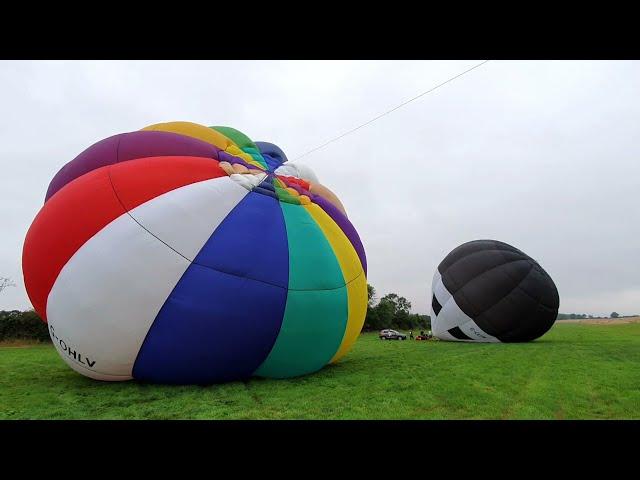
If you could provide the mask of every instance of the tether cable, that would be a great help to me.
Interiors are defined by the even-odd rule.
[[[304,157],[316,151],[321,149],[334,142],[366,126],[387,115],[433,91],[458,78],[487,63],[490,60],[486,60],[470,68],[418,95],[381,114],[370,120],[318,146],[295,158],[294,161]]]

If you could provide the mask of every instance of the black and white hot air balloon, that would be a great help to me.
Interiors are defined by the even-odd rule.
[[[492,240],[476,240],[461,245],[449,253],[439,265],[433,278],[432,292],[431,322],[433,335],[442,340],[484,342],[524,342],[533,340],[543,335],[551,328],[557,317],[559,302],[558,291],[552,279],[538,263],[520,250],[503,242]]]

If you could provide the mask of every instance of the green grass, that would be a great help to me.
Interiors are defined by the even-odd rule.
[[[527,344],[468,344],[441,342],[380,341],[375,334],[362,334],[353,350],[340,362],[310,376],[287,380],[255,380],[210,386],[162,386],[139,384],[135,382],[110,383],[94,381],[76,374],[64,364],[52,346],[0,347],[0,419],[640,419],[640,323],[613,325],[560,324],[541,339]]]

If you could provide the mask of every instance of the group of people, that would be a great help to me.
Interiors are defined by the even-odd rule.
[[[413,333],[411,330],[409,333],[409,338],[413,340],[414,338]],[[425,335],[425,333],[422,329],[420,332],[420,336],[424,337]]]

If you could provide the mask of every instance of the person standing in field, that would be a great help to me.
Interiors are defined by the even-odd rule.
[[[412,331],[409,332],[409,337],[410,339],[414,339]]]

